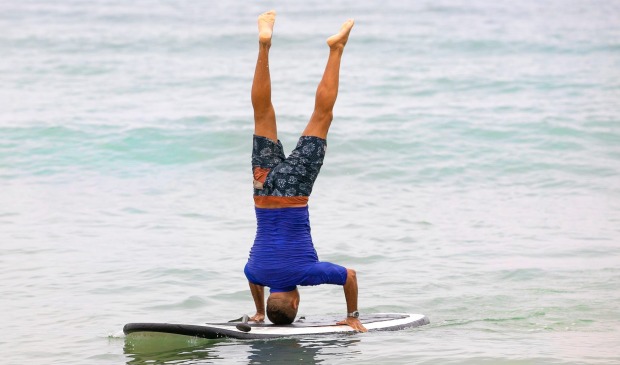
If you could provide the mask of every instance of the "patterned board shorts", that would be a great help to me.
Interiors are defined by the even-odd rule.
[[[280,140],[276,143],[265,137],[254,135],[252,157],[252,164],[254,179],[254,197],[310,197],[313,185],[321,168],[326,151],[326,140],[315,136],[301,136],[296,147],[289,156],[285,157]]]

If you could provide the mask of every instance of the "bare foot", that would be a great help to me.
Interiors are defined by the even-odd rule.
[[[327,41],[328,46],[333,49],[343,49],[346,44],[351,30],[354,24],[354,20],[349,18],[342,26],[338,33],[328,38]]]
[[[275,21],[276,13],[274,9],[269,11],[262,14],[258,16],[259,41],[260,43],[266,45],[270,45]]]

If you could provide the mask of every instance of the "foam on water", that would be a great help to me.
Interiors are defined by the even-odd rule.
[[[281,3],[228,1],[219,3],[136,1],[61,1],[0,2],[0,185],[0,281],[3,330],[0,334],[4,362],[87,363],[291,363],[582,363],[619,363],[620,240],[620,28],[618,3],[606,1],[485,2],[428,1],[405,4],[397,0]],[[328,54],[324,41],[349,16],[357,20],[343,60],[340,89],[326,160],[309,204],[315,244],[321,258],[358,269],[361,312],[420,312],[430,316],[431,325],[414,330],[337,338],[250,342],[174,343],[167,347],[160,341],[132,342],[116,335],[124,323],[142,321],[206,322],[232,319],[253,309],[242,270],[255,232],[249,160],[253,127],[249,94],[256,53],[255,15],[274,6],[279,12],[271,55],[273,98],[285,151],[291,151],[311,112],[314,92]],[[345,312],[341,287],[302,288],[301,312],[309,316]]]

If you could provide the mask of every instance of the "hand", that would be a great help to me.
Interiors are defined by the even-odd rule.
[[[259,323],[260,322],[264,322],[265,316],[265,314],[263,313],[256,313],[255,315],[249,318],[249,321],[251,321]]]
[[[358,332],[366,332],[368,331],[359,320],[360,319],[352,317],[348,317],[344,320],[336,323],[339,325],[347,325],[351,327],[353,329]]]

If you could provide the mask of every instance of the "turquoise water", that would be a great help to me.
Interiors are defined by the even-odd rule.
[[[616,1],[432,1],[246,2],[41,0],[0,2],[0,320],[0,347],[4,363],[113,364],[229,364],[262,363],[349,364],[615,364],[620,362],[620,114],[620,3]],[[321,259],[356,268],[360,283],[360,311],[369,313],[387,310],[428,314],[432,324],[418,329],[340,337],[274,341],[127,340],[120,332],[124,323],[143,321],[201,322],[227,320],[252,311],[252,302],[242,271],[254,234],[249,155],[253,125],[249,93],[256,54],[256,15],[272,7],[279,12],[271,55],[273,97],[285,150],[290,151],[312,111],[313,95],[328,53],[324,42],[348,16],[357,19],[342,65],[341,86],[325,164],[310,200],[314,240]],[[345,312],[340,287],[303,288],[300,313],[310,316]]]

